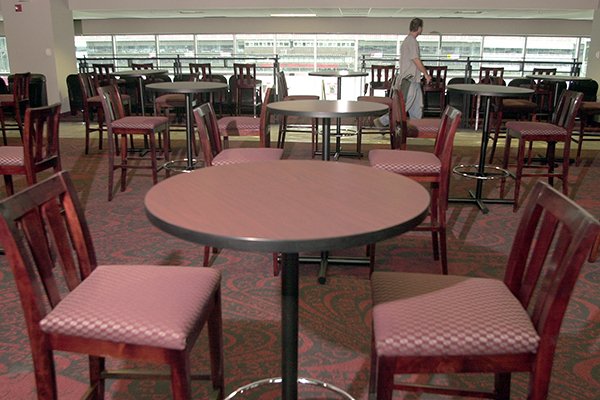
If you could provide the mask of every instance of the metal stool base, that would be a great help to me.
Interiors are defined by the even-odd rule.
[[[234,399],[237,395],[242,395],[246,392],[257,388],[261,386],[273,384],[282,384],[282,377],[274,377],[260,380],[250,383],[239,388],[227,396],[224,400],[229,400]],[[349,400],[354,400],[356,399],[345,391],[331,384],[318,380],[298,377],[297,384],[318,386],[331,391]]]

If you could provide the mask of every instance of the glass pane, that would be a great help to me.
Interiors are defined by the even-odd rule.
[[[159,60],[157,68],[166,69],[174,70],[174,63],[178,56],[184,58],[194,58],[194,35],[158,35],[158,54],[160,58],[168,58],[170,59]],[[182,61],[182,68],[184,72],[188,71],[187,64],[190,62],[189,61]]]
[[[395,64],[399,50],[398,35],[360,35],[358,38],[358,53],[361,59],[364,56],[372,60],[364,66],[368,70],[371,64]]]
[[[569,63],[576,59],[578,55],[578,39],[570,37],[529,37],[527,41],[527,45],[525,57],[527,61],[560,61]],[[571,64],[535,63],[527,63],[527,69],[533,69],[533,67],[548,68],[557,68],[557,74],[571,74]]]
[[[485,36],[483,43],[483,49],[482,58],[488,60],[497,60],[497,62],[493,61],[484,63],[483,66],[492,67],[504,67],[504,76],[521,76],[523,73],[520,60],[524,59],[523,58],[525,43],[525,37],[511,36]]]
[[[75,36],[76,55],[78,58],[87,57],[103,57],[112,58],[114,55],[112,37],[107,35],[107,36]]]
[[[196,55],[199,59],[199,62],[211,62],[211,69],[213,74],[220,74],[228,76],[232,74],[231,65],[226,66],[224,60],[202,60],[202,57],[206,57],[210,58],[217,57],[231,57],[234,52],[234,36],[230,34],[225,35],[196,35]],[[184,71],[188,68],[184,67]]]
[[[129,67],[128,63],[131,59],[135,62],[151,62],[150,58],[155,58],[157,54],[156,47],[156,42],[155,35],[115,35],[115,39],[116,57],[128,57],[130,60],[117,60],[116,66],[125,68]]]
[[[445,64],[448,66],[448,77],[465,76],[465,71],[466,63],[458,60],[465,60],[469,58],[476,60],[480,59],[483,47],[483,36],[461,36],[443,35],[441,40],[440,53],[440,58],[446,58]],[[480,64],[476,62],[476,68],[478,69]]]
[[[8,73],[10,72],[8,55],[6,43],[6,38],[4,37],[0,37],[0,73]]]
[[[422,60],[433,59],[438,59],[440,52],[440,35],[420,35],[417,39],[419,44],[421,57]]]
[[[287,74],[288,81],[290,72],[298,72],[302,71],[307,72],[315,70],[315,44],[316,40],[315,35],[276,35],[276,52],[280,57],[280,69],[284,70]]]
[[[578,60],[582,63],[581,66],[581,70],[580,75],[582,76],[586,76],[587,70],[587,62],[589,54],[590,44],[591,41],[590,38],[581,38],[579,49]]]

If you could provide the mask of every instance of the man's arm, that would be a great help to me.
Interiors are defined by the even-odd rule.
[[[420,58],[417,57],[412,60],[414,62],[418,69],[423,75],[425,79],[427,84],[430,84],[432,79],[427,70],[420,59]]]

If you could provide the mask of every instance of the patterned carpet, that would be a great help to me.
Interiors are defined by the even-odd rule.
[[[299,372],[301,376],[327,381],[346,390],[358,399],[367,399],[370,337],[370,295],[367,267],[339,266],[330,268],[326,285],[317,284],[317,265],[302,265],[301,270],[300,336]],[[84,156],[82,139],[66,138],[61,141],[64,168],[71,171],[86,211],[100,263],[202,265],[202,248],[163,233],[149,223],[143,210],[143,196],[152,184],[149,172],[135,171],[130,175],[126,192],[117,192],[111,204],[106,201],[107,170],[106,151],[98,151],[94,142],[91,154]],[[280,278],[272,276],[270,255],[224,250],[213,257],[212,266],[223,272],[223,290],[225,349],[225,371],[227,392],[257,379],[279,375]],[[559,400],[597,399],[600,392],[600,280],[599,263],[585,265],[566,316],[557,350],[549,398]],[[449,270],[453,274],[502,278],[509,246],[520,214],[505,205],[491,205],[489,214],[484,215],[471,205],[451,204],[449,212]],[[17,294],[5,258],[0,256],[0,301],[2,305],[0,332],[0,399],[34,399],[35,391],[28,342]],[[440,265],[432,259],[430,235],[411,232],[378,244],[376,266],[377,270],[391,270],[439,273]],[[600,162],[596,151],[587,151],[582,166],[572,168],[571,192],[575,199],[595,215],[600,215],[600,193],[597,183]],[[60,399],[75,399],[82,394],[87,376],[84,357],[60,352],[56,357]],[[168,381],[110,382],[107,399],[164,399],[170,397]],[[419,378],[420,382],[447,382],[479,387],[490,382],[489,378],[436,376]],[[206,371],[206,337],[204,333],[194,354],[193,369]],[[472,146],[457,146],[455,150],[456,163],[469,163],[475,161],[477,148]],[[293,142],[286,145],[286,158],[308,158],[309,144]],[[451,196],[463,197],[474,182],[453,177]],[[526,388],[526,374],[514,374],[513,398],[523,398]],[[302,398],[317,399],[340,398],[328,393],[301,387]],[[277,387],[253,393],[251,398],[276,399]],[[193,387],[195,399],[207,398],[206,385],[195,383]],[[359,254],[365,250],[361,248],[345,250],[339,254]],[[366,163],[366,157],[362,160],[343,158],[340,162]],[[183,141],[175,140],[172,147],[182,152]],[[232,146],[254,146],[254,143],[233,142]],[[405,399],[438,397],[406,395]],[[532,181],[526,181],[524,195],[530,190]],[[485,192],[494,196],[494,183]],[[18,179],[15,186],[22,189],[24,180]],[[365,149],[386,145],[369,144]]]

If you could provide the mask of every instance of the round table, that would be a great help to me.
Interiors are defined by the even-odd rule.
[[[428,213],[430,198],[427,190],[418,183],[406,177],[365,166],[346,163],[330,163],[313,160],[281,160],[230,165],[200,169],[189,174],[182,174],[163,181],[152,187],[145,197],[145,210],[150,221],[160,229],[186,240],[204,245],[246,251],[273,253],[282,253],[282,398],[286,400],[297,398],[298,366],[298,330],[299,252],[307,252],[346,248],[374,243],[400,234],[418,225]]]
[[[267,105],[270,112],[286,116],[300,116],[321,119],[323,122],[323,143],[322,160],[330,160],[330,144],[331,118],[354,117],[360,117],[372,115],[380,115],[388,111],[387,105],[372,102],[356,101],[328,100],[295,100],[293,101],[283,101],[271,103]],[[335,158],[340,155],[339,140],[336,146]]]
[[[558,101],[558,89],[559,87],[558,82],[565,82],[580,81],[591,80],[592,78],[570,75],[563,75],[541,74],[532,74],[525,77],[536,80],[543,80],[550,81],[554,83],[554,92],[553,105],[555,108]]]
[[[469,176],[476,178],[476,188],[475,192],[469,191],[471,197],[467,198],[452,198],[448,201],[457,202],[468,202],[475,203],[483,213],[487,213],[488,209],[484,203],[508,204],[512,204],[514,201],[507,199],[482,198],[483,180],[489,179],[486,173],[486,167],[485,163],[487,147],[489,139],[489,122],[492,97],[505,97],[528,96],[534,92],[533,89],[508,86],[484,84],[453,84],[447,86],[447,90],[485,97],[484,120],[482,130],[482,139],[480,147],[479,162],[476,166],[477,171]]]
[[[338,70],[332,71],[315,71],[307,73],[309,76],[330,77],[337,77],[337,99],[340,100],[342,92],[341,93],[342,78],[347,77],[363,77],[368,76],[367,72],[358,71]]]
[[[129,77],[136,78],[138,85],[139,97],[141,113],[143,115],[145,115],[144,104],[144,92],[143,81],[146,76],[155,75],[163,75],[168,74],[169,71],[164,69],[141,69],[137,70],[128,70],[118,71],[110,73],[111,76],[120,77]]]
[[[187,158],[183,160],[186,164],[183,168],[178,168],[178,165],[182,160],[176,160],[169,163],[165,167],[179,170],[183,172],[188,172],[194,170],[195,166],[195,161],[193,153],[194,128],[193,117],[193,95],[199,93],[208,93],[226,90],[228,86],[227,83],[203,81],[181,81],[177,82],[168,82],[148,84],[146,87],[150,90],[159,93],[180,93],[185,94],[186,102],[185,110],[186,112],[186,152]]]

